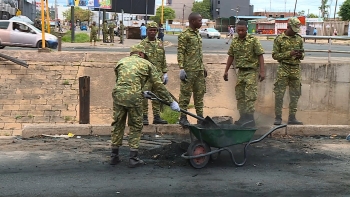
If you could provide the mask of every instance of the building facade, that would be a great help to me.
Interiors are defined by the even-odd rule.
[[[293,17],[294,15],[294,13],[292,12],[268,12],[264,11],[266,12],[254,12],[253,15],[256,16],[266,16],[268,18],[282,18]]]
[[[213,18],[213,19],[222,18],[226,18],[238,16],[251,16],[253,15],[254,7],[253,5],[250,5],[250,0],[211,0],[211,11]]]
[[[166,0],[166,6],[167,6],[171,8],[175,11],[175,19],[179,20],[183,20],[185,21],[187,20],[189,15],[192,11],[193,3],[196,1],[194,0]]]

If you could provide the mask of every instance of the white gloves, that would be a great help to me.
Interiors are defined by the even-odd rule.
[[[165,86],[168,82],[168,77],[167,73],[164,73],[163,78],[163,83]]]
[[[170,105],[171,109],[175,111],[178,111],[179,113],[180,109],[179,104],[175,101],[173,101]]]
[[[144,98],[152,99],[151,98],[153,97],[149,94],[147,93],[150,91],[144,91],[143,94]]]
[[[187,75],[184,69],[181,69],[180,72],[180,80],[185,81],[186,81],[187,77]]]

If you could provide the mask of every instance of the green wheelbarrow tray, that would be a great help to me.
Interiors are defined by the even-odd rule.
[[[273,132],[279,129],[287,126],[286,124],[274,127],[262,136],[256,140],[252,140],[257,128],[251,128],[245,127],[229,124],[220,124],[220,128],[205,128],[200,125],[188,125],[191,139],[191,143],[188,148],[187,152],[182,154],[181,157],[188,160],[192,167],[199,169],[204,167],[209,161],[209,159],[215,160],[214,154],[219,155],[221,151],[228,151],[234,164],[237,166],[243,166],[247,159],[247,149],[249,145],[262,141],[264,139]],[[244,151],[244,159],[242,163],[237,163],[232,152],[229,148],[231,146],[237,145],[240,144],[245,144]],[[194,135],[198,140],[194,140],[192,135]],[[216,148],[216,150],[211,150],[211,147]]]

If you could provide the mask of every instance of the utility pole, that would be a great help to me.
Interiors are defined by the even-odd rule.
[[[271,8],[271,0],[270,1],[270,13],[272,11]]]
[[[236,11],[236,16],[235,23],[236,25],[235,26],[237,27],[237,24],[238,20],[237,20],[239,9],[240,9],[239,6],[237,6]]]
[[[183,8],[183,10],[182,23],[184,26],[184,15],[185,7],[186,5],[184,3]]]
[[[336,14],[337,4],[338,0],[336,0],[335,7],[334,15],[334,19],[335,21]]]
[[[55,31],[57,29],[58,17],[57,3],[57,0],[55,0]]]
[[[297,0],[295,2],[294,15],[295,18],[296,12]]]

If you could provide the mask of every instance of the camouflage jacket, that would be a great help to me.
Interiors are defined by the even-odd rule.
[[[178,37],[178,47],[177,58],[180,69],[184,69],[187,71],[195,71],[204,70],[203,60],[202,45],[202,39],[200,35],[198,30],[193,30],[189,28],[188,28],[182,32]]]
[[[251,35],[246,35],[245,39],[240,39],[238,36],[234,38],[232,42],[228,51],[228,55],[234,57],[235,63],[237,68],[258,68],[259,66],[258,56],[264,54],[264,50],[259,40],[255,37]]]
[[[148,61],[150,61],[157,69],[160,74],[162,73],[166,73],[168,71],[167,68],[166,62],[165,51],[163,45],[161,41],[156,39],[155,41],[149,41],[148,37],[147,37],[143,40],[142,40],[140,44],[144,46],[145,48],[146,53],[148,57]]]
[[[294,57],[290,55],[290,52],[295,49],[304,49],[303,46],[303,41],[302,37],[298,34],[294,36],[288,36],[284,34],[286,33],[282,33],[275,38],[273,45],[272,57],[276,60],[281,63],[296,65],[300,64],[300,60],[304,59],[305,54],[303,53],[302,52],[302,57],[301,59],[297,59]]]
[[[111,34],[115,33],[114,32],[114,28],[117,26],[113,23],[110,23],[108,26],[108,32]]]
[[[97,35],[98,31],[98,27],[97,27],[93,25],[91,26],[90,35],[95,36],[93,35]]]
[[[119,34],[122,35],[124,31],[124,25],[122,23],[119,28]]]
[[[142,90],[147,81],[148,82],[152,83],[152,88],[157,96],[164,100],[168,102],[172,102],[173,100],[170,96],[167,90],[163,84],[158,73],[153,65],[148,61],[142,58],[135,54],[128,57],[122,58],[117,64],[115,68],[116,82],[115,87],[113,91],[113,97],[115,102],[119,105],[130,107],[135,107],[142,106],[143,96]]]
[[[103,33],[108,33],[108,27],[106,23],[103,23],[102,28]]]

